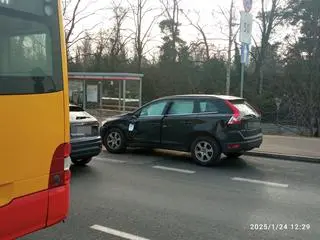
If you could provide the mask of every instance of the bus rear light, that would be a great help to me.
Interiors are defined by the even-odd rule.
[[[53,188],[61,186],[66,184],[70,179],[71,174],[69,169],[71,163],[70,159],[71,147],[70,143],[65,143],[60,145],[59,145],[54,153],[52,160],[50,169],[49,184],[49,188]]]
[[[228,124],[229,125],[241,124],[241,115],[239,109],[229,101],[227,99],[225,102],[232,111],[233,113],[232,117],[229,119]]]
[[[70,156],[71,152],[71,144],[69,143],[65,143],[64,146],[64,158],[68,158]]]
[[[65,184],[69,183],[69,182],[71,178],[71,171],[69,170],[65,170],[64,173],[64,182]]]

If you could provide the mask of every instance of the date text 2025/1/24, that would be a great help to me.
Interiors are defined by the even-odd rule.
[[[275,231],[283,231],[287,230],[300,231],[304,231],[312,229],[310,224],[250,224],[249,229],[255,231],[270,231],[268,230]]]

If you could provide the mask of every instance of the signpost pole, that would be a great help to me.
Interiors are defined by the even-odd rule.
[[[244,81],[245,65],[248,64],[249,54],[249,48],[248,44],[244,43],[242,43],[241,48],[241,75],[240,92],[240,97],[243,97],[244,85]]]
[[[244,83],[244,78],[245,64],[243,63],[241,63],[241,79],[240,92],[240,96],[242,99],[243,95]]]
[[[249,47],[251,43],[252,25],[252,16],[249,12],[251,11],[252,7],[252,0],[243,0],[244,10],[246,11],[242,12],[241,13],[240,28],[240,32],[241,52],[241,74],[240,93],[240,97],[243,97],[244,86],[244,82],[245,64],[249,64]]]

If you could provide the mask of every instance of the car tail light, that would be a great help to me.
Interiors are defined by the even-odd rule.
[[[241,122],[241,117],[240,112],[236,106],[231,103],[231,102],[226,100],[225,103],[226,101],[226,103],[232,111],[233,113],[232,117],[229,119],[228,124],[229,125],[233,125],[242,123]]]
[[[228,144],[227,148],[228,146],[228,149],[236,149],[240,148],[240,144]]]
[[[69,169],[70,169],[71,162],[70,159],[71,147],[70,143],[66,143],[59,145],[56,149],[53,156],[50,169],[49,184],[49,188],[53,188],[61,186],[66,184],[70,180],[71,174]]]

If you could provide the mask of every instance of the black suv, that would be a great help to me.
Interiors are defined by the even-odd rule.
[[[158,148],[182,151],[191,152],[193,158],[198,164],[205,165],[215,165],[221,162],[221,152],[230,157],[238,157],[247,151],[260,146],[263,138],[261,126],[261,119],[260,115],[245,99],[231,96],[213,95],[181,95],[160,98],[145,105],[134,112],[112,117],[103,122],[100,132],[104,145],[109,152],[114,153],[124,152],[127,147],[137,147]]]

